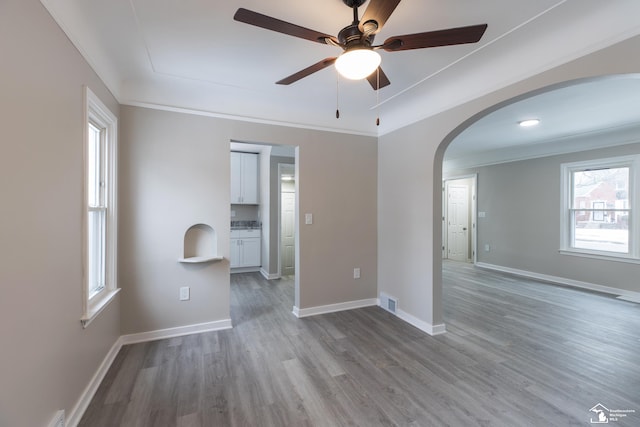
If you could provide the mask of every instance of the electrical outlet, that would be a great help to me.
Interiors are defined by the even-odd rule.
[[[190,299],[190,288],[188,287],[181,287],[180,290],[180,300],[182,301],[186,301]]]
[[[485,252],[489,252],[491,249],[491,248],[490,244],[485,244],[484,247]]]
[[[354,268],[353,273],[353,278],[355,279],[359,279],[360,277],[360,272],[361,274],[360,268]]]

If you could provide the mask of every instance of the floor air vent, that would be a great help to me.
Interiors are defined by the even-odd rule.
[[[390,312],[395,314],[397,309],[397,300],[394,298],[384,293],[380,293],[380,303],[381,307]]]

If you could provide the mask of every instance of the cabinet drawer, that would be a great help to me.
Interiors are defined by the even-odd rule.
[[[261,230],[259,229],[244,229],[239,231],[241,231],[241,238],[260,238],[261,236]]]
[[[232,239],[243,238],[260,238],[261,236],[261,230],[259,229],[234,229],[236,230],[231,230],[230,238]]]

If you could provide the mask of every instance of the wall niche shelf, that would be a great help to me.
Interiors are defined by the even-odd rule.
[[[184,263],[204,263],[222,261],[224,257],[217,255],[217,235],[214,229],[210,226],[206,224],[196,224],[189,227],[185,233],[183,247],[183,257],[179,258],[177,262]]]
[[[224,257],[220,256],[212,256],[210,257],[196,257],[180,258],[177,260],[181,263],[204,263],[211,262],[220,261],[224,259]]]

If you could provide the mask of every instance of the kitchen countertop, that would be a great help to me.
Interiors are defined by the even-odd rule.
[[[231,221],[231,230],[238,230],[257,229],[261,229],[261,225],[260,222],[256,221]]]

